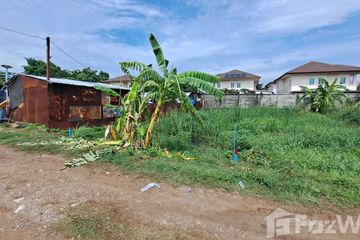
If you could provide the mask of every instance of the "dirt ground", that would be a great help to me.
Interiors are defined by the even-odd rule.
[[[65,238],[48,227],[63,215],[64,211],[85,203],[93,202],[104,205],[110,205],[127,210],[133,217],[145,222],[149,222],[172,227],[177,227],[184,230],[198,233],[204,237],[208,236],[221,239],[266,239],[266,224],[265,217],[279,207],[293,213],[308,215],[311,219],[334,219],[336,212],[321,211],[317,209],[305,208],[297,206],[286,205],[255,197],[248,197],[235,193],[231,193],[221,190],[207,190],[199,188],[193,188],[191,192],[188,185],[177,188],[160,182],[162,189],[152,189],[144,193],[139,192],[140,188],[147,184],[151,180],[134,176],[128,176],[115,167],[108,165],[104,165],[93,167],[82,167],[61,171],[65,159],[59,156],[39,154],[27,154],[0,144],[0,239],[61,239]],[[302,230],[302,234],[282,236],[278,239],[359,239],[359,236],[351,233],[344,235],[329,234],[323,235],[310,234]],[[17,209],[23,205],[24,209]]]

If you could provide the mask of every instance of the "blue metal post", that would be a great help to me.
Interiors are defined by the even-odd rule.
[[[233,156],[233,160],[237,162],[238,161],[238,157],[236,153],[236,126],[235,124],[234,131],[234,143]]]
[[[71,138],[72,138],[73,131],[71,127],[69,127],[68,130],[68,137]]]

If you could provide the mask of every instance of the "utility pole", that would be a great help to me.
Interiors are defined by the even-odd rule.
[[[47,52],[46,53],[46,77],[49,82],[50,79],[50,57],[51,59],[50,52],[50,37],[46,37]]]

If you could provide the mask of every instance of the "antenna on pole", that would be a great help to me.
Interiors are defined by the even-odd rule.
[[[50,37],[46,37],[46,49],[47,47],[46,56],[46,77],[49,82],[50,79],[50,57],[51,59],[50,52]]]

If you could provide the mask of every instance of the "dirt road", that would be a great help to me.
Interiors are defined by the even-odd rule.
[[[266,226],[265,217],[279,207],[293,213],[308,215],[311,219],[331,219],[335,218],[335,213],[319,213],[319,210],[309,209],[293,206],[287,206],[254,197],[244,197],[237,193],[231,193],[219,190],[207,190],[195,188],[190,191],[187,186],[176,188],[167,184],[161,183],[161,189],[153,189],[142,194],[139,189],[151,180],[123,174],[119,169],[109,166],[84,167],[59,171],[63,167],[64,157],[40,154],[32,154],[16,151],[6,146],[0,146],[0,239],[64,239],[60,234],[49,228],[51,224],[61,217],[66,209],[89,202],[120,207],[132,214],[132,216],[146,222],[151,222],[162,225],[178,227],[187,231],[197,232],[201,235],[222,239],[266,239]],[[302,233],[303,234],[282,236],[281,239],[358,239],[359,235],[351,234],[343,235],[321,235]]]

